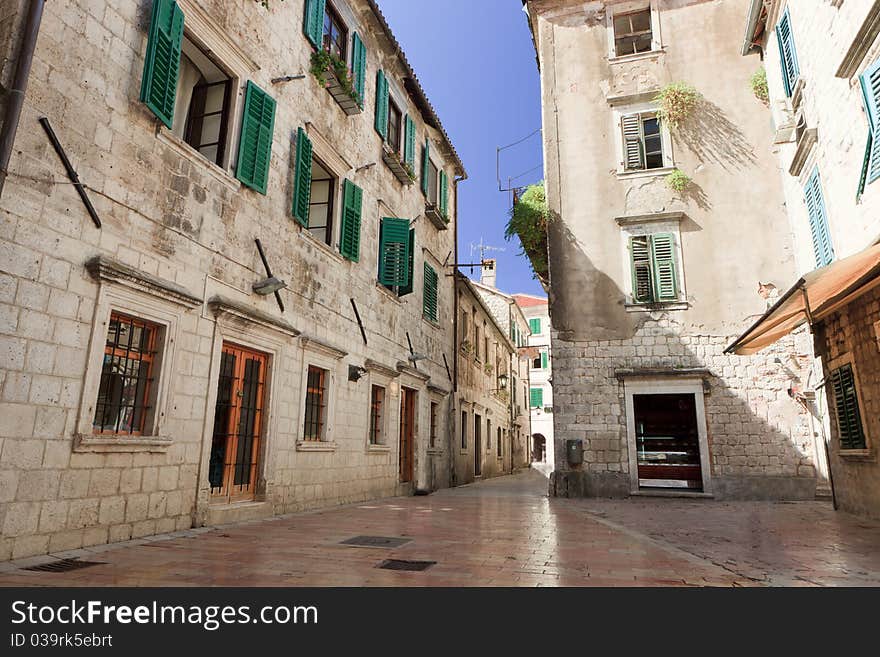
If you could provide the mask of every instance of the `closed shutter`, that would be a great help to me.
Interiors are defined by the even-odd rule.
[[[835,406],[840,437],[840,446],[842,450],[855,449],[866,449],[866,443],[860,416],[860,412],[854,377],[851,365],[848,364],[832,372],[831,377]]]
[[[311,191],[312,157],[312,144],[306,133],[302,128],[298,128],[297,135],[294,183],[294,195],[292,209],[293,216],[302,226],[309,227],[309,207]]]
[[[319,49],[322,47],[323,33],[323,28],[325,9],[325,0],[305,0],[304,32],[309,40],[315,48]]]
[[[812,238],[817,267],[822,267],[831,263],[835,258],[829,230],[825,205],[818,168],[815,168],[804,190],[805,200],[809,217]]]
[[[448,180],[445,171],[441,170],[439,174],[439,193],[440,197],[439,201],[440,211],[443,217],[447,217],[448,191]]]
[[[411,168],[414,175],[415,170],[415,157],[416,143],[415,134],[416,130],[414,121],[408,114],[405,119],[405,131],[404,154],[404,160]]]
[[[865,184],[869,184],[880,177],[880,59],[871,65],[860,77],[860,81],[863,94],[863,100],[869,124],[869,141],[867,162],[865,168],[866,180]]]
[[[430,150],[428,137],[426,138],[422,153],[421,189],[424,195],[427,196],[429,187],[428,183]]]
[[[388,83],[383,71],[381,70],[377,72],[376,91],[375,114],[375,129],[380,136],[382,136],[383,140],[387,139],[388,116],[389,102],[389,94]]]
[[[541,334],[541,322],[540,318],[529,319],[529,323],[530,331],[534,334]]]
[[[548,369],[548,354],[546,351],[542,351],[541,354],[541,359],[542,369]]]
[[[359,247],[362,211],[362,189],[350,181],[345,179],[343,189],[343,206],[340,239],[340,251],[343,256],[350,260],[355,262],[359,261]]]
[[[426,319],[436,322],[438,319],[438,277],[437,273],[431,265],[424,263],[424,280],[423,313]]]
[[[624,168],[627,170],[639,170],[645,168],[644,153],[641,132],[641,120],[639,114],[624,116],[621,119],[621,123],[624,147]]]
[[[674,238],[672,234],[656,234],[651,237],[651,249],[653,264],[655,292],[655,300],[662,302],[675,301],[678,297],[678,291],[675,259]]]
[[[382,285],[391,286],[405,286],[408,280],[409,248],[409,220],[405,219],[384,217],[381,222],[379,260],[379,281]]]
[[[543,408],[543,389],[539,388],[530,388],[530,408]]]
[[[791,97],[799,75],[799,68],[793,36],[791,26],[790,15],[787,7],[776,28],[782,72],[786,95]]]
[[[352,70],[353,86],[358,96],[357,100],[360,107],[364,108],[365,88],[366,62],[366,49],[364,43],[357,33],[354,33],[352,40]]]
[[[140,100],[170,129],[172,126],[180,61],[181,47],[184,29],[184,14],[174,0],[154,0],[152,11],[140,96]]]
[[[266,194],[274,127],[276,101],[251,81],[248,81],[246,91],[236,173],[238,179],[244,184],[261,193]]]
[[[415,242],[415,229],[410,229],[409,234],[407,269],[407,274],[406,283],[399,287],[398,292],[398,296],[404,296],[413,292],[414,288],[414,264]]]
[[[637,303],[644,303],[653,301],[653,295],[652,272],[650,252],[650,241],[648,236],[632,236],[629,244],[632,270],[632,287],[633,301]]]

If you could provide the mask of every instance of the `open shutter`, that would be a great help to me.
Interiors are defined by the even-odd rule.
[[[415,152],[416,148],[415,131],[416,133],[415,123],[411,117],[408,114],[405,119],[405,131],[404,154],[404,160],[411,168],[414,175],[415,170]]]
[[[387,139],[389,96],[388,82],[383,71],[379,70],[377,73],[376,90],[375,115],[375,129],[380,136],[382,136],[383,140]]]
[[[406,286],[409,277],[408,268],[410,259],[409,250],[410,241],[409,228],[410,222],[406,219],[384,217],[381,222],[379,260],[379,281],[382,285],[391,286]]]
[[[364,43],[357,33],[354,33],[352,40],[352,68],[353,86],[358,96],[357,101],[362,110],[364,106],[365,90],[366,58],[366,49]]]
[[[865,449],[866,443],[861,422],[858,400],[853,373],[851,365],[847,364],[831,373],[831,379],[834,396],[834,401],[839,431],[841,449]]]
[[[414,288],[414,264],[415,242],[415,229],[410,229],[409,234],[408,248],[407,271],[406,283],[400,286],[398,290],[398,296],[404,296],[413,292]]]
[[[678,297],[678,290],[675,259],[674,236],[668,233],[651,235],[651,250],[653,265],[655,292],[655,299],[662,302],[675,301]]]
[[[424,195],[427,197],[429,185],[428,186],[429,168],[430,148],[427,136],[426,138],[422,153],[421,189]]]
[[[298,128],[295,153],[294,184],[292,211],[293,216],[304,228],[309,226],[309,207],[311,191],[312,156],[312,144],[306,133],[302,128]]]
[[[807,207],[816,262],[818,267],[826,266],[834,260],[834,252],[827,220],[827,216],[818,168],[815,168],[804,190],[805,202]]]
[[[632,236],[629,245],[631,258],[633,301],[637,303],[644,303],[653,301],[652,271],[649,245],[650,241],[647,236]]]
[[[792,31],[788,8],[787,6],[777,25],[776,30],[782,69],[782,73],[786,94],[787,96],[791,97],[795,86],[799,76],[799,69]]]
[[[343,256],[350,260],[355,262],[359,261],[359,247],[362,211],[362,189],[347,179],[344,182],[342,219],[340,239],[340,251]]]
[[[152,11],[140,96],[140,100],[170,129],[173,121],[176,91],[184,26],[184,14],[174,0],[154,0]]]
[[[325,8],[325,0],[305,0],[304,31],[309,40],[315,48],[320,49],[322,45],[323,35],[323,28]]]
[[[443,217],[447,217],[448,191],[448,180],[445,171],[441,170],[439,174],[439,194],[440,196],[439,201],[440,211]]]
[[[424,317],[431,321],[436,322],[438,319],[438,277],[437,273],[431,265],[424,263],[424,283],[423,306],[423,313]]]
[[[543,388],[530,388],[530,408],[543,408]]]
[[[858,202],[865,189],[867,182],[868,174],[872,158],[874,140],[872,131],[869,131],[867,139],[866,147],[859,182],[856,201]]]
[[[266,193],[274,127],[276,101],[251,81],[248,81],[246,91],[236,173],[238,179],[244,184],[261,193]]]
[[[863,94],[863,100],[869,124],[869,135],[868,160],[865,169],[866,180],[864,184],[868,184],[880,177],[880,59],[871,65],[860,77],[860,81]]]
[[[639,170],[645,168],[644,155],[641,133],[641,122],[640,115],[636,114],[621,117],[621,124],[624,147],[624,168],[627,170]]]
[[[541,354],[541,363],[542,369],[548,369],[548,354],[546,351],[542,351]]]

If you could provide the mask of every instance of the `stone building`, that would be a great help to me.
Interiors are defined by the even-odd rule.
[[[768,352],[743,359],[723,352],[747,322],[767,309],[758,290],[782,286],[796,275],[792,241],[784,221],[776,161],[766,147],[773,137],[763,106],[749,87],[755,64],[740,56],[742,21],[749,0],[612,1],[528,0],[524,4],[532,30],[541,74],[546,194],[549,211],[549,300],[553,326],[555,467],[550,490],[557,495],[689,494],[725,498],[813,498],[817,488],[815,439],[810,429],[810,416],[794,394],[808,370],[812,352],[805,334],[787,339]],[[692,89],[700,95],[689,113],[663,119],[658,93],[693,99]]]
[[[772,148],[778,160],[800,279],[794,276],[784,282],[778,303],[730,347],[731,352],[747,354],[760,351],[801,325],[808,324],[815,337],[815,352],[821,359],[801,393],[817,417],[817,429],[824,429],[836,501],[841,509],[880,518],[880,466],[877,461],[877,442],[880,438],[880,245],[880,98],[880,2],[869,0],[812,3],[775,1],[753,2],[745,13],[747,29],[742,54],[760,53],[766,68],[769,112],[776,130]],[[757,56],[746,59],[757,70]]]
[[[551,329],[548,298],[525,294],[514,294],[513,298],[529,323],[528,356],[530,374],[529,403],[532,430],[531,443],[531,459],[536,468],[546,471],[552,471],[552,467],[555,462],[555,450],[553,424],[553,395]]]
[[[525,463],[525,441],[522,420],[524,413],[516,414],[519,403],[515,404],[511,392],[514,380],[522,377],[516,346],[509,336],[509,330],[502,327],[474,283],[464,275],[457,273],[458,344],[456,366],[455,408],[457,413],[457,438],[450,450],[454,460],[452,479],[453,486],[469,483],[478,478],[488,478],[511,472]]]
[[[263,5],[252,0],[144,0],[122,3],[74,1],[45,3],[0,206],[0,560],[170,531],[429,489],[449,485],[454,285],[443,264],[454,259],[457,185],[466,171],[374,0],[290,0]],[[0,9],[4,109],[18,97],[9,89],[27,46],[25,23],[39,0],[15,0]],[[50,128],[83,184],[73,186],[49,137]],[[95,208],[94,222],[76,191],[80,188]],[[15,128],[5,121],[1,141]]]

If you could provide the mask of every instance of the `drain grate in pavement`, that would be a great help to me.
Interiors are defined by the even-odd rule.
[[[414,561],[406,560],[388,559],[380,563],[377,567],[381,569],[385,569],[397,571],[404,571],[417,572],[424,571],[437,563],[434,561]]]
[[[63,559],[46,563],[25,568],[23,570],[42,572],[47,572],[58,573],[76,570],[98,565],[104,565],[104,562],[95,562],[83,561],[76,559]]]
[[[353,546],[366,547],[397,548],[411,541],[411,539],[393,537],[371,536],[357,536],[340,542],[340,544]]]

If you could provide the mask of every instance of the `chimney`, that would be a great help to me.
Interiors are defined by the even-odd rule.
[[[481,276],[480,283],[488,287],[495,288],[496,286],[496,259],[488,259],[482,261]]]

